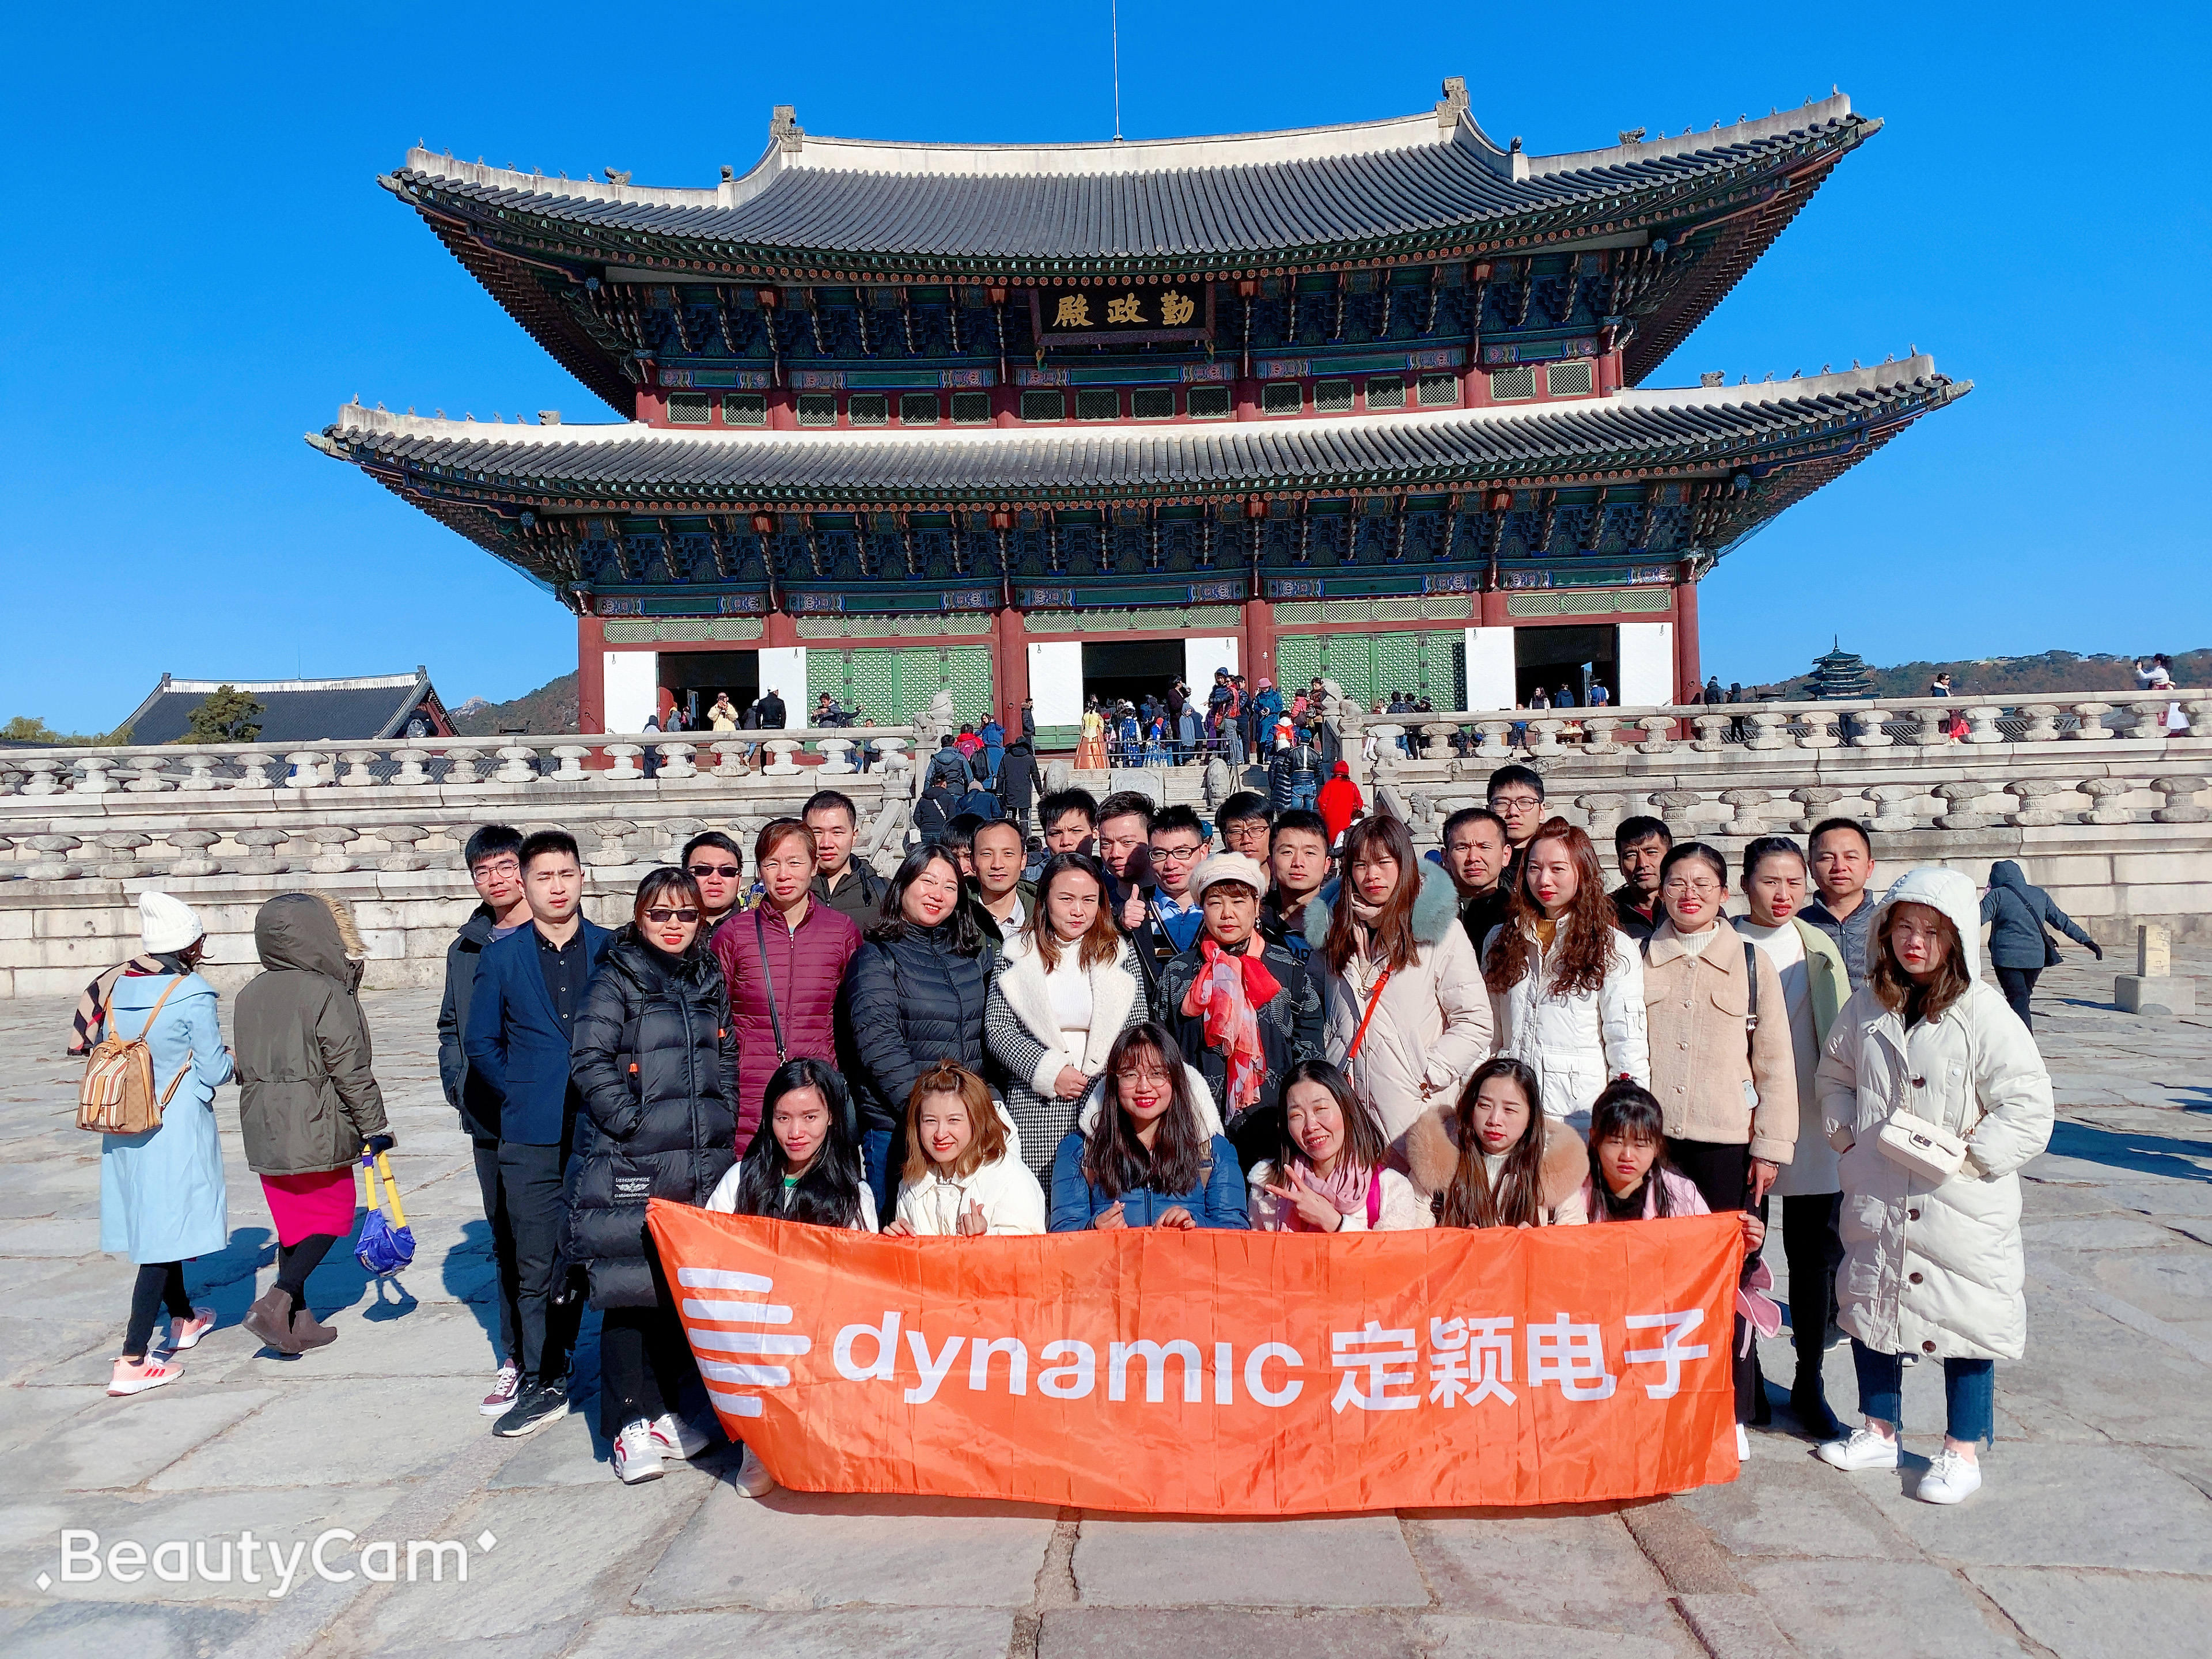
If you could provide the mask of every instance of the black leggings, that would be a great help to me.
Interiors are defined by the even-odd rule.
[[[600,1408],[602,1432],[611,1441],[630,1422],[641,1418],[649,1420],[678,1408],[684,1391],[698,1376],[683,1328],[673,1309],[664,1304],[651,1307],[622,1307],[605,1310],[600,1336]]]
[[[190,1320],[194,1311],[186,1287],[180,1261],[141,1264],[137,1273],[123,1352],[125,1358],[137,1362],[146,1356],[158,1310],[165,1303],[173,1319]]]
[[[284,1291],[289,1297],[292,1311],[295,1315],[304,1310],[306,1280],[337,1241],[334,1235],[312,1235],[295,1245],[279,1247],[278,1272],[274,1288]]]
[[[1747,1145],[1709,1143],[1669,1138],[1666,1145],[1667,1157],[1697,1188],[1713,1213],[1754,1209],[1764,1222],[1769,1205],[1764,1199],[1755,1206],[1748,1205],[1751,1158]],[[1745,1353],[1746,1322],[1739,1315],[1733,1319],[1731,1353],[1736,1419],[1739,1424],[1763,1421],[1764,1391],[1755,1341]],[[1744,1262],[1747,1272],[1756,1257],[1755,1252]]]
[[[1785,1196],[1783,1200],[1783,1243],[1790,1284],[1790,1308],[1797,1384],[1818,1384],[1820,1376],[1827,1325],[1833,1315],[1833,1278],[1844,1257],[1838,1227],[1841,1194]]]
[[[2030,999],[2042,969],[2011,968],[1999,965],[1995,969],[2000,988],[2008,1002],[2024,1024],[2032,1030],[2033,1022],[2030,1008]]]

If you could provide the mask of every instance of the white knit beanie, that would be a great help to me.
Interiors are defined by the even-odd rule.
[[[167,952],[182,950],[203,937],[205,931],[195,912],[181,900],[161,891],[146,890],[139,897],[143,945],[149,952]]]

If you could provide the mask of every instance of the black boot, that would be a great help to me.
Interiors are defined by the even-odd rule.
[[[1816,1372],[1798,1375],[1790,1394],[1790,1407],[1803,1431],[1820,1443],[1842,1437],[1842,1429],[1826,1404],[1820,1376]]]

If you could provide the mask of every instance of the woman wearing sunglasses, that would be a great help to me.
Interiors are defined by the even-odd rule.
[[[664,1455],[690,1457],[709,1443],[704,1433],[677,1415],[678,1399],[696,1373],[671,1294],[645,1230],[648,1197],[703,1206],[732,1164],[738,1046],[720,970],[703,937],[698,885],[686,871],[662,866],[640,884],[631,922],[614,935],[574,1020],[570,1077],[583,1104],[566,1176],[567,1213],[561,1256],[588,1270],[590,1305],[601,1310],[601,1418],[617,1478],[629,1484],[659,1476]]]
[[[742,1157],[759,1127],[764,1090],[781,1064],[802,1056],[835,1061],[835,1008],[840,984],[862,940],[851,919],[811,895],[818,867],[814,836],[801,819],[786,817],[769,821],[756,839],[754,865],[763,890],[758,903],[732,915],[713,934],[713,950],[726,980],[741,1054],[737,1098],[736,1146]]]

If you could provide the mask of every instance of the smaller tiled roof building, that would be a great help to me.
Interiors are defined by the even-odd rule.
[[[250,695],[264,706],[257,742],[290,743],[388,739],[406,736],[453,736],[455,729],[423,666],[408,673],[358,678],[261,681],[182,680],[167,674],[125,724],[134,744],[166,744],[183,739],[189,730],[191,713],[207,696],[225,687]]]

